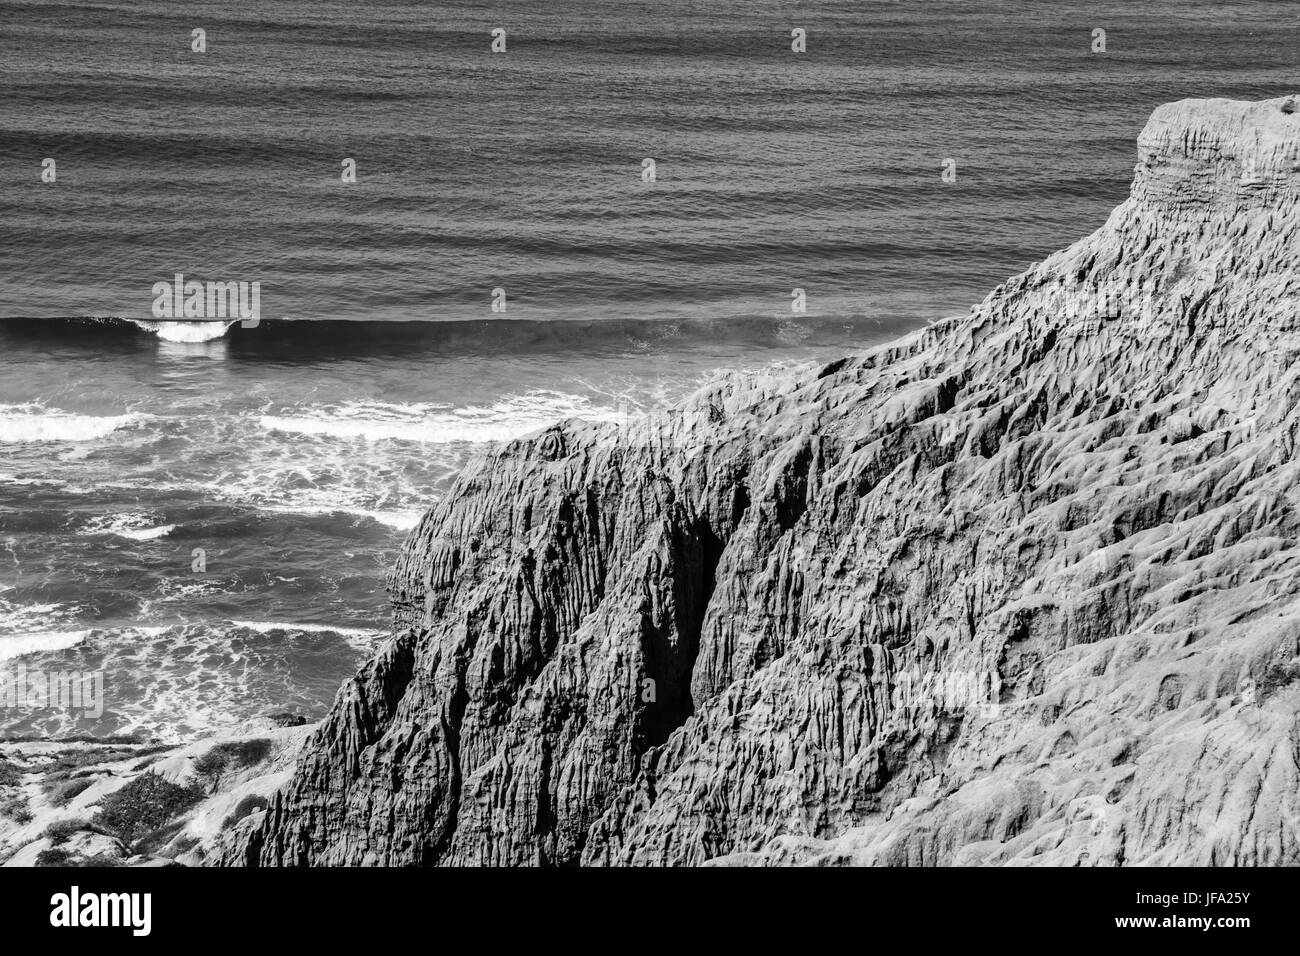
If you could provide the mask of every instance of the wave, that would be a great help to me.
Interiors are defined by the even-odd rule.
[[[42,484],[64,496],[102,495],[105,491],[176,495],[238,505],[276,514],[355,516],[403,533],[415,527],[444,484],[451,480],[476,447],[515,439],[569,418],[599,421],[616,420],[628,404],[614,405],[614,397],[589,388],[590,395],[543,389],[508,395],[480,405],[457,406],[433,402],[387,402],[374,399],[288,405],[230,416],[138,415],[151,426],[142,436],[153,441],[202,434],[206,443],[185,460],[185,469],[160,475],[152,462],[129,474],[118,468],[89,481],[79,460],[76,484],[60,476],[39,476],[31,471],[0,474],[0,486]],[[75,532],[83,536],[113,536],[141,543],[166,537],[182,526],[159,511],[109,505],[78,516]],[[129,415],[111,419],[74,418],[29,405],[10,417],[22,418],[24,438],[40,428],[45,438],[67,437],[78,428],[80,437],[91,438],[134,420]],[[186,531],[195,532],[206,518],[185,518]],[[246,456],[245,464],[234,468],[231,455]],[[0,417],[0,441],[5,437]]]
[[[80,608],[57,604],[17,604],[0,598],[0,661],[39,652],[61,650],[80,644],[92,632],[82,629],[75,629],[70,619],[74,617]],[[6,592],[14,588],[3,587]]]
[[[325,358],[410,355],[428,351],[444,355],[522,355],[590,353],[636,354],[671,348],[730,345],[773,348],[879,341],[894,337],[918,326],[912,317],[886,321],[858,314],[829,318],[798,315],[745,314],[716,317],[537,319],[412,320],[408,321],[310,320],[264,319],[255,328],[244,328],[236,321],[183,322],[108,317],[0,318],[0,336],[38,341],[56,339],[61,346],[108,336],[154,338],[199,342],[224,337],[234,355],[266,355],[279,361],[304,363]]]
[[[114,535],[137,541],[153,540],[170,534],[175,528],[175,524],[157,525],[151,516],[141,513],[120,514],[94,517],[84,527],[78,531],[79,535],[89,536],[96,535]]]
[[[160,339],[171,342],[190,343],[201,343],[221,338],[237,320],[223,321],[168,321],[128,320],[143,329],[157,335]]]
[[[87,337],[102,336],[122,337],[146,333],[165,341],[180,342],[204,342],[223,337],[238,320],[164,320],[123,318],[111,316],[77,316],[73,317],[33,318],[14,317],[0,319],[0,334],[7,333],[11,336],[34,339],[46,337],[56,338],[66,344],[70,332],[75,332]]]
[[[307,407],[290,415],[262,416],[260,422],[265,430],[342,439],[360,439],[368,441],[400,441],[430,444],[485,443],[508,441],[571,417],[599,420],[613,417],[614,411],[596,408],[585,397],[557,392],[534,391],[527,394],[507,397],[488,407],[459,407],[422,403],[348,402]]]
[[[76,646],[86,640],[93,631],[88,630],[74,631],[19,632],[0,636],[0,662],[23,656],[45,652],[62,650]]]
[[[387,632],[381,629],[348,627],[339,625],[295,622],[265,622],[236,620],[229,622],[233,625],[262,633],[269,633],[275,631],[296,631],[306,633],[330,633],[344,636],[362,638],[375,638],[386,636]]]
[[[72,413],[56,409],[48,409],[38,403],[28,403],[20,405],[0,405],[0,443],[20,444],[54,442],[80,442],[101,439],[120,429],[136,425],[145,420],[146,416],[134,413],[111,416],[95,416]]]
[[[394,510],[372,509],[353,507],[341,501],[315,504],[300,502],[280,505],[263,503],[251,503],[259,511],[276,514],[301,515],[333,515],[342,514],[369,519],[398,531],[409,531],[417,525],[427,509],[423,508]]]
[[[383,629],[350,627],[346,626],[295,622],[278,622],[244,621],[230,621],[232,626],[245,629],[263,635],[269,635],[277,633],[292,633],[322,635],[334,635],[342,638],[355,648],[364,652],[372,650],[374,645],[388,636],[389,632]]]

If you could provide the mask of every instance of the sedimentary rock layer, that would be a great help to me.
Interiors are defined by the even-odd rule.
[[[1097,232],[1000,286],[969,314],[817,370],[722,379],[668,414],[619,427],[571,421],[482,457],[413,531],[391,579],[398,632],[341,694],[303,753],[292,782],[231,836],[221,860],[236,864],[663,864],[811,862],[873,864],[1278,864],[1299,862],[1300,520],[1296,506],[1300,336],[1300,97],[1263,102],[1187,101],[1158,108],[1140,136],[1133,191]]]

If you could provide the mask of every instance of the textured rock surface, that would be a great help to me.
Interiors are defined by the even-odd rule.
[[[1296,485],[1300,339],[1300,98],[1254,103],[1188,101],[1158,108],[1141,136],[1133,192],[1096,233],[999,287],[968,316],[808,373],[736,378],[709,387],[668,416],[619,428],[570,422],[478,461],[412,534],[392,580],[399,633],[341,694],[258,827],[226,843],[223,862],[268,864],[697,864],[701,863],[1016,864],[1300,863],[1300,556]]]

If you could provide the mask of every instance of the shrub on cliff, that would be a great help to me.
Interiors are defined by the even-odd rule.
[[[40,851],[35,858],[35,866],[40,867],[60,867],[68,864],[70,857],[69,852],[61,848],[55,847]]]
[[[94,781],[90,778],[76,778],[78,779],[56,781],[48,792],[48,799],[52,805],[61,807],[93,785]]]
[[[279,727],[293,727],[302,726],[308,723],[307,719],[304,715],[287,712],[279,712],[268,715],[268,719],[275,723]]]
[[[18,784],[22,775],[21,771],[10,761],[3,757],[0,757],[0,786],[12,786]]]
[[[27,797],[20,792],[11,796],[0,799],[0,816],[5,816],[20,824],[26,824],[32,820],[32,815],[29,808]]]
[[[255,765],[266,759],[271,749],[271,740],[262,738],[248,740],[228,742],[217,745],[195,761],[194,768],[199,777],[207,782],[211,791],[215,791],[224,775],[232,770]]]
[[[166,780],[157,773],[144,773],[101,801],[101,809],[94,821],[130,845],[138,836],[157,830],[169,821],[202,800],[203,792],[198,786],[180,786]]]
[[[223,822],[222,829],[228,829],[252,813],[258,811],[266,809],[268,802],[265,798],[257,795],[249,795],[242,799],[231,813]]]
[[[87,821],[80,819],[70,819],[53,822],[47,827],[43,835],[56,847],[61,846],[69,840],[71,836],[89,828]]]
[[[76,856],[61,847],[55,847],[40,851],[35,858],[35,867],[80,867],[95,868],[114,867],[119,865],[119,861],[108,855],[100,854],[88,857]]]
[[[116,746],[99,747],[92,746],[79,749],[73,749],[56,754],[51,762],[44,766],[47,776],[60,776],[64,778],[72,776],[74,772],[89,767],[114,762],[128,758],[138,752],[135,748]]]

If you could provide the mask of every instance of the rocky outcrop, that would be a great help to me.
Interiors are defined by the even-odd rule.
[[[412,534],[391,580],[398,632],[339,696],[268,811],[223,848],[226,864],[632,864],[771,863],[942,864],[1279,864],[1300,862],[1300,562],[1296,443],[1300,420],[1300,110],[1300,97],[1261,102],[1187,101],[1158,108],[1141,136],[1133,191],[1099,231],[999,287],[967,316],[809,372],[729,377],[670,412],[621,427],[568,422],[479,459]]]

